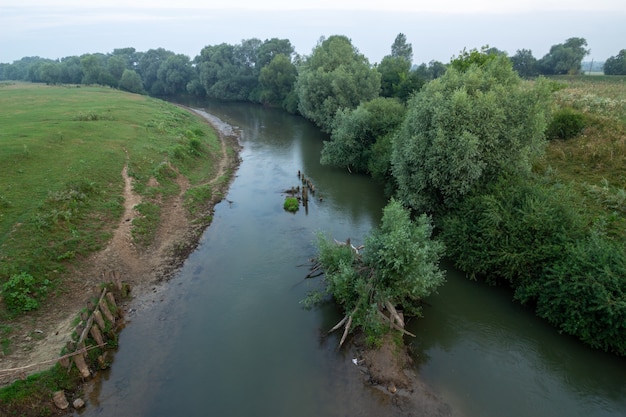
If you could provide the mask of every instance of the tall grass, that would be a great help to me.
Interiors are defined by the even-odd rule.
[[[572,185],[580,192],[581,198],[585,203],[590,218],[604,217],[612,233],[622,239],[626,239],[626,220],[622,207],[615,207],[616,202],[620,202],[626,188],[626,77],[616,76],[579,76],[575,77],[562,77],[558,80],[566,87],[555,93],[555,105],[561,108],[573,108],[585,115],[586,126],[582,133],[575,138],[563,141],[555,140],[550,142],[545,157],[537,166],[537,170],[542,171],[549,169],[561,180]]]

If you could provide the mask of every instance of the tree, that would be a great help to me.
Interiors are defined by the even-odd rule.
[[[391,47],[391,56],[395,58],[401,58],[409,62],[409,65],[412,61],[413,55],[412,44],[408,43],[406,37],[403,33],[399,33],[396,37]]]
[[[626,75],[626,49],[622,49],[618,54],[607,59],[604,64],[604,74],[609,75]]]
[[[537,61],[532,54],[532,51],[527,49],[517,50],[515,55],[511,57],[511,61],[513,65],[513,69],[518,73],[520,77],[527,78],[536,76],[538,74],[537,65]]]
[[[274,56],[272,60],[265,66],[261,70],[259,78],[260,88],[260,101],[272,105],[279,105],[283,106],[287,97],[293,92],[293,87],[297,77],[297,70],[287,55],[279,54]]]
[[[80,58],[76,56],[72,56],[61,59],[60,66],[61,78],[61,82],[71,84],[80,84],[83,78],[83,75]]]
[[[585,56],[589,54],[590,50],[586,49],[587,43],[585,38],[568,38],[565,43],[552,46],[549,53],[544,56],[538,63],[540,73],[548,75],[571,74],[576,74],[580,73],[582,60]]]
[[[105,72],[104,63],[101,55],[93,54],[86,54],[81,57],[81,67],[83,74],[82,84],[99,84],[100,82],[101,74],[104,70]]]
[[[446,65],[440,62],[435,60],[431,60],[428,64],[423,63],[416,67],[413,72],[417,74],[421,79],[426,80],[430,80],[435,79],[441,77],[445,73],[447,69]]]
[[[532,87],[522,85],[508,58],[504,56],[494,56],[482,65],[473,62],[463,73],[453,66],[443,76],[429,83],[409,101],[405,119],[393,141],[392,167],[401,199],[409,206],[420,212],[432,212],[451,208],[472,191],[484,187],[506,172],[529,172],[533,158],[541,153],[545,144],[543,133],[546,125],[546,116],[550,94],[546,83],[541,80]]]
[[[344,310],[346,316],[335,328],[345,327],[341,343],[345,340],[345,336],[356,328],[361,328],[373,344],[393,328],[404,331],[404,321],[398,313],[398,309],[402,309],[406,315],[421,316],[420,301],[434,292],[445,280],[443,272],[439,269],[439,261],[443,253],[443,244],[431,238],[433,230],[429,216],[421,215],[415,221],[411,221],[410,214],[398,201],[393,200],[384,208],[381,226],[370,234],[366,241],[362,255],[349,244],[339,246],[321,235],[318,237],[319,261],[325,275],[326,290]]]
[[[378,140],[392,133],[400,124],[404,115],[404,106],[396,99],[379,97],[367,102],[362,103],[355,109],[340,109],[335,118],[330,141],[325,141],[321,156],[321,163],[324,164],[345,167],[352,171],[367,172],[370,164],[372,148]],[[377,155],[378,158],[384,155]]]
[[[291,63],[291,58],[294,52],[294,48],[288,39],[284,39],[272,38],[273,39],[266,40],[260,45],[257,51],[256,65],[259,71],[271,63],[276,56],[283,55],[289,59]]]
[[[107,64],[106,62],[107,71],[111,74],[112,78],[116,80],[118,84],[122,76],[125,69],[127,68],[124,58],[119,56],[113,55],[107,57]]]
[[[162,83],[165,95],[174,95],[186,92],[186,86],[196,74],[193,71],[189,57],[183,54],[178,54],[169,57],[160,65],[157,74],[157,79]]]
[[[321,130],[329,133],[332,129],[333,118],[340,108],[356,108],[361,102],[370,100],[378,95],[380,88],[380,74],[371,67],[367,58],[358,51],[346,36],[335,35],[326,39],[322,38],[309,57],[305,61],[302,65],[296,85],[296,89],[299,101],[299,110],[302,115],[317,124]]]
[[[125,48],[117,48],[113,50],[112,55],[113,56],[122,58],[124,63],[124,67],[128,69],[136,70],[138,63],[141,54],[136,51],[134,47],[129,47]]]
[[[164,94],[164,89],[161,82],[159,82],[157,74],[160,66],[165,61],[171,56],[175,55],[174,52],[166,50],[162,48],[151,49],[140,56],[137,66],[137,71],[144,83],[144,88],[149,94],[158,95]]]
[[[126,91],[134,93],[142,94],[144,92],[143,87],[143,83],[140,76],[135,70],[125,69],[120,80],[119,84],[119,88]]]
[[[60,77],[61,73],[58,63],[53,63],[49,62],[42,65],[41,67],[40,74],[41,80],[47,84],[55,84],[60,81]]]
[[[476,65],[482,67],[486,65],[489,61],[493,60],[498,56],[503,54],[495,48],[491,48],[488,46],[483,46],[480,51],[474,48],[468,51],[464,48],[458,57],[454,57],[451,61],[450,66],[460,72],[466,72],[472,65]]]
[[[259,101],[260,96],[259,83],[260,69],[257,63],[258,55],[263,43],[258,39],[243,40],[240,45],[231,45],[224,43],[203,48],[200,55],[195,59],[198,69],[199,80],[206,91],[208,97],[218,99],[247,101],[245,100]]]

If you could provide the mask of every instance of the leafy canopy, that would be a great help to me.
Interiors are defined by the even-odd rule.
[[[380,74],[371,67],[366,57],[358,51],[347,37],[336,35],[321,40],[301,67],[296,86],[299,103],[299,110],[302,115],[316,124],[324,131],[328,133],[332,130],[332,124],[337,110],[343,108],[354,109],[363,101],[367,101],[377,97],[380,89]]]
[[[430,218],[425,215],[418,217],[415,221],[411,221],[409,211],[403,207],[399,201],[393,200],[384,208],[381,227],[372,232],[367,239],[362,255],[357,254],[348,245],[338,245],[320,234],[318,238],[319,260],[325,272],[326,290],[345,311],[352,316],[353,328],[361,327],[370,338],[376,339],[389,329],[388,323],[384,321],[379,313],[381,306],[388,302],[403,309],[408,314],[417,315],[421,314],[419,302],[425,297],[433,293],[445,280],[443,271],[439,267],[439,262],[444,250],[441,242],[431,239],[432,229]]]
[[[378,97],[370,101],[362,103],[355,110],[345,109],[340,109],[335,117],[330,141],[325,141],[321,156],[321,163],[347,168],[352,171],[367,172],[372,159],[372,148],[376,142],[397,129],[404,115],[404,105],[395,99]]]
[[[546,125],[546,116],[550,95],[546,83],[541,80],[531,86],[522,83],[518,75],[513,71],[510,60],[502,55],[491,55],[487,58],[475,60],[462,72],[452,66],[442,77],[430,82],[408,102],[406,118],[393,141],[392,170],[398,185],[399,196],[407,205],[421,212],[431,212],[451,208],[473,190],[484,187],[506,172],[528,172],[531,167],[531,161],[544,150],[545,141],[543,133]]]

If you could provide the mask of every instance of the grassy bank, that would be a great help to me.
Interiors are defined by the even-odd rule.
[[[216,175],[222,153],[220,141],[215,131],[198,116],[161,100],[99,87],[49,86],[19,83],[1,83],[0,89],[0,239],[0,353],[5,355],[13,352],[12,337],[22,331],[14,318],[27,319],[31,312],[70,295],[65,284],[71,270],[85,260],[88,255],[106,245],[123,212],[124,165],[143,201],[135,208],[141,215],[133,220],[132,237],[137,248],[150,245],[161,216],[161,205],[168,197],[180,193],[177,177],[181,173],[189,182],[184,205],[193,219],[202,216],[202,209],[213,197],[211,187],[205,183]],[[72,391],[81,380],[74,371],[70,376],[59,365],[0,390],[0,414],[8,408],[22,415],[55,415],[50,403],[51,392],[61,389]],[[207,224],[207,219],[199,218],[201,224]]]
[[[9,318],[37,308],[53,294],[63,294],[64,274],[68,267],[104,245],[109,238],[123,211],[123,181],[121,173],[126,163],[136,191],[146,198],[139,211],[145,214],[136,228],[134,238],[138,244],[149,244],[160,215],[157,205],[160,198],[176,193],[180,190],[175,180],[177,171],[187,177],[193,185],[211,177],[215,169],[214,155],[221,155],[219,141],[214,131],[195,115],[163,101],[106,88],[90,87],[50,86],[6,83],[0,85],[0,174],[0,286],[4,303],[0,303],[0,318],[4,335],[10,332]]]

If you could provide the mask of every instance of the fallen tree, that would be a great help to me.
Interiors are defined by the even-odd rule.
[[[442,243],[432,239],[432,225],[429,217],[423,214],[411,222],[410,213],[398,201],[393,200],[384,208],[381,226],[370,234],[363,246],[356,247],[349,242],[339,242],[319,233],[317,243],[319,254],[311,271],[323,270],[323,290],[308,295],[305,305],[312,305],[324,299],[324,295],[330,295],[344,309],[345,315],[329,332],[344,329],[339,345],[341,347],[350,333],[358,329],[364,332],[368,344],[378,345],[385,334],[394,329],[405,335],[415,336],[405,329],[405,316],[421,316],[421,300],[435,291],[445,280],[443,271],[439,267],[439,261],[444,249]]]

